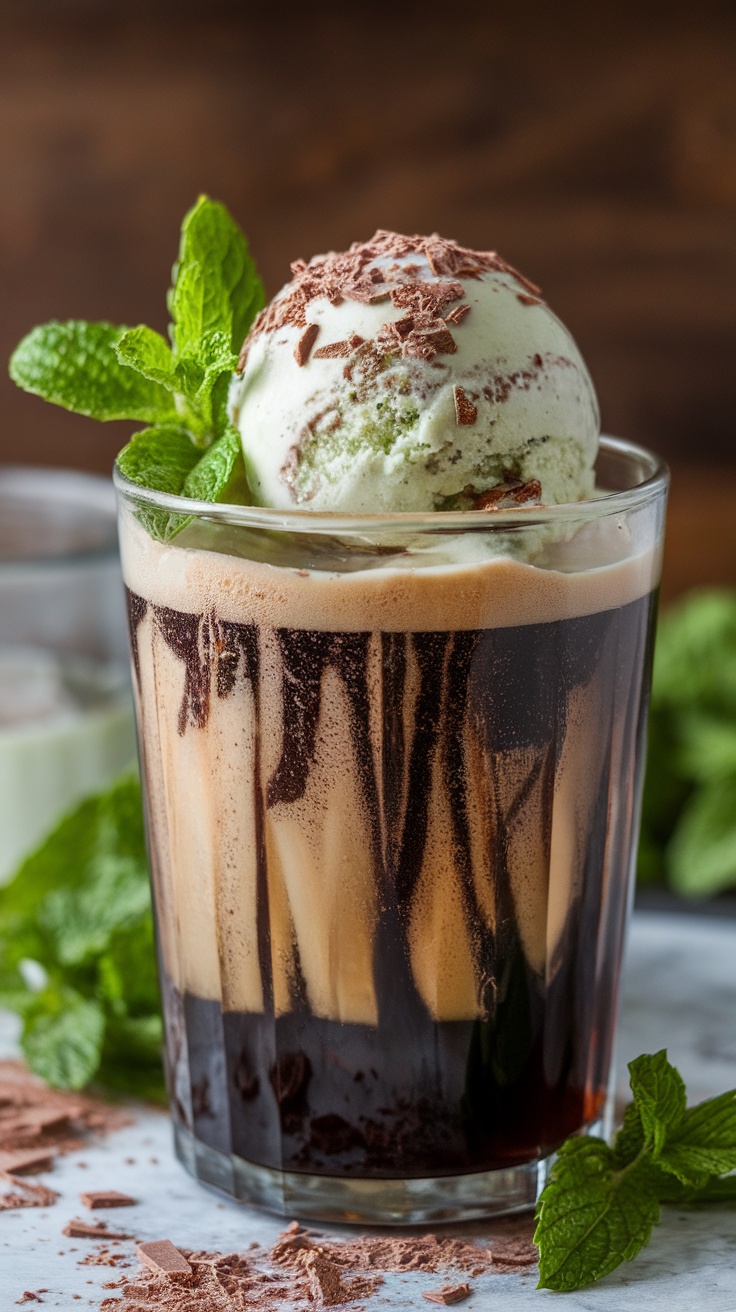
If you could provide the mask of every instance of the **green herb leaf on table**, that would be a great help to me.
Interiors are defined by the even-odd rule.
[[[30,1066],[43,1078],[59,1087],[79,1088],[94,1079],[107,1086],[162,1097],[161,1024],[153,928],[139,780],[134,773],[126,773],[106,791],[85,800],[60,823],[0,892],[0,1003],[23,1017],[22,1047]],[[39,963],[34,972],[44,980],[39,987],[30,980],[28,962]]]
[[[549,1181],[538,1201],[535,1239],[540,1251],[540,1287],[569,1292],[601,1278],[635,1256],[649,1240],[652,1227],[659,1222],[661,1203],[691,1204],[736,1201],[736,1177],[727,1173],[736,1170],[736,1090],[687,1109],[683,1080],[663,1052],[637,1058],[629,1067],[634,1100],[626,1110],[624,1121],[612,1147],[596,1137],[576,1137],[563,1144],[552,1167]]]
[[[49,989],[38,995],[36,1004],[26,1016],[23,1037],[23,1050],[30,1066],[40,1077],[53,1086],[65,1089],[81,1089],[89,1083],[99,1068],[105,1029],[105,1019],[100,1003],[90,999],[86,1000],[72,989],[64,988],[59,990]]]
[[[176,409],[171,395],[157,383],[118,361],[115,350],[117,343],[129,330],[106,323],[90,323],[74,320],[63,323],[52,322],[36,327],[21,342],[10,359],[10,374],[14,381],[25,390],[77,413],[104,421],[126,419],[153,423],[176,417]]]
[[[698,590],[664,612],[659,624],[654,661],[647,770],[644,792],[639,860],[639,880],[668,883],[676,893],[691,897],[708,897],[736,886],[736,623],[736,592],[720,589]]]

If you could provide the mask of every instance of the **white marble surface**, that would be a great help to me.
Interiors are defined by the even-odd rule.
[[[149,1112],[99,1146],[62,1158],[45,1180],[62,1195],[53,1208],[0,1213],[0,1312],[10,1312],[25,1290],[45,1289],[43,1307],[67,1311],[99,1307],[104,1284],[121,1270],[78,1264],[94,1243],[65,1239],[60,1232],[71,1217],[85,1214],[79,1200],[80,1190],[115,1187],[139,1198],[138,1206],[104,1214],[109,1223],[146,1240],[167,1237],[185,1247],[209,1247],[230,1251],[254,1241],[270,1244],[284,1223],[210,1194],[189,1178],[172,1156],[167,1118]],[[639,913],[634,920],[630,940],[618,1058],[622,1089],[626,1086],[625,1062],[635,1055],[665,1046],[685,1077],[692,1097],[705,1097],[736,1086],[736,922]],[[696,1306],[715,1312],[736,1312],[736,1213],[736,1209],[665,1210],[663,1223],[642,1255],[597,1285],[562,1298],[576,1312],[678,1312]],[[475,1277],[469,1312],[503,1309],[528,1312],[562,1296],[536,1291],[534,1274]],[[428,1308],[420,1293],[442,1283],[437,1276],[414,1274],[390,1277],[369,1305],[379,1311]],[[12,1051],[15,1027],[6,1020],[0,1027],[0,1056]],[[133,1244],[121,1246],[136,1267]]]

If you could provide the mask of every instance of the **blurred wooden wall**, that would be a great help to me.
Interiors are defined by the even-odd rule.
[[[412,231],[437,229],[470,245],[496,248],[537,282],[576,336],[598,385],[605,427],[658,448],[675,464],[676,589],[692,581],[692,533],[699,541],[695,574],[736,582],[736,531],[723,537],[723,523],[736,517],[736,7],[725,4],[557,4],[458,0],[371,8],[316,3],[293,11],[283,5],[155,0],[0,0],[0,357],[35,321],[76,316],[165,325],[164,297],[181,215],[202,189],[226,201],[246,230],[271,293],[287,278],[289,260],[368,236],[377,225]],[[15,391],[1,370],[0,460],[54,463],[106,470],[130,427],[98,425],[60,413]],[[715,528],[692,505],[714,486],[725,507]]]

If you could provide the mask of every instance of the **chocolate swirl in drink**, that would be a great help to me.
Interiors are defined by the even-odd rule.
[[[653,562],[645,558],[610,569],[567,575],[501,559],[422,570],[379,567],[338,575],[261,564],[204,550],[167,551],[130,523],[124,536],[160,938],[167,994],[169,1068],[177,1115],[205,1144],[278,1169],[374,1176],[430,1176],[511,1165],[544,1155],[599,1113],[609,1067],[623,908],[610,915],[608,882],[622,879],[630,847],[646,691],[643,672],[651,622]]]

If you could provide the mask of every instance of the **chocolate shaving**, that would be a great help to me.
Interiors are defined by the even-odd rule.
[[[467,396],[462,387],[457,385],[453,388],[456,422],[458,426],[468,426],[476,423],[478,412],[477,407]]]
[[[507,473],[504,482],[500,483],[489,489],[477,493],[471,485],[464,488],[464,494],[471,498],[474,510],[485,510],[498,508],[504,503],[508,505],[520,505],[532,500],[541,501],[541,485],[538,479],[534,479],[524,482]]]
[[[249,345],[259,334],[273,332],[287,325],[307,329],[306,308],[312,301],[323,298],[336,305],[348,300],[369,304],[391,297],[393,304],[437,316],[449,301],[461,299],[464,293],[460,278],[477,279],[490,272],[503,273],[515,279],[524,290],[538,296],[539,289],[494,252],[472,250],[434,234],[409,236],[379,229],[368,242],[353,244],[348,251],[315,256],[310,261],[296,260],[291,266],[292,280],[280,295],[261,311],[254,323],[239,360],[238,372],[243,373]],[[424,257],[436,283],[422,277],[421,263],[406,260],[407,256]],[[313,338],[303,347],[303,334],[297,347],[297,363],[306,363]],[[453,321],[460,323],[457,313]]]
[[[32,1148],[8,1152],[0,1152],[0,1174],[6,1174],[10,1173],[19,1174],[49,1166],[57,1151],[56,1144],[51,1144],[42,1148]]]
[[[162,1240],[139,1244],[136,1250],[139,1259],[143,1265],[156,1274],[173,1275],[192,1275],[192,1267],[180,1251],[168,1240]]]
[[[91,1191],[82,1193],[80,1197],[83,1204],[90,1209],[125,1207],[135,1205],[136,1200],[129,1195],[113,1190],[107,1191]]]
[[[305,1273],[310,1297],[319,1306],[332,1306],[348,1301],[350,1294],[342,1279],[339,1267],[320,1251],[303,1252],[300,1263]]]
[[[3,1178],[13,1185],[18,1192],[11,1191],[0,1197],[0,1211],[12,1210],[20,1208],[45,1207],[52,1205],[60,1196],[57,1192],[42,1185],[34,1184],[9,1172],[2,1172]]]
[[[543,303],[539,298],[525,293],[517,293],[517,300],[524,305],[538,305]]]
[[[310,322],[305,328],[300,336],[294,351],[294,355],[297,365],[303,367],[307,363],[311,349],[319,333],[319,325]]]
[[[442,1305],[449,1305],[463,1301],[471,1295],[472,1291],[470,1285],[465,1282],[458,1285],[445,1285],[436,1290],[422,1292],[422,1296],[425,1300]]]
[[[463,321],[470,312],[471,306],[466,304],[453,307],[445,316],[445,321],[458,325]]]
[[[357,348],[363,344],[364,338],[355,333],[350,339],[333,343],[320,348],[314,352],[314,358],[339,358],[348,357],[354,353]]]
[[[116,1232],[109,1229],[106,1222],[88,1222],[75,1218],[70,1221],[64,1228],[62,1232],[65,1236],[72,1238],[81,1238],[115,1240],[128,1240],[132,1238],[132,1234],[121,1232]]]

